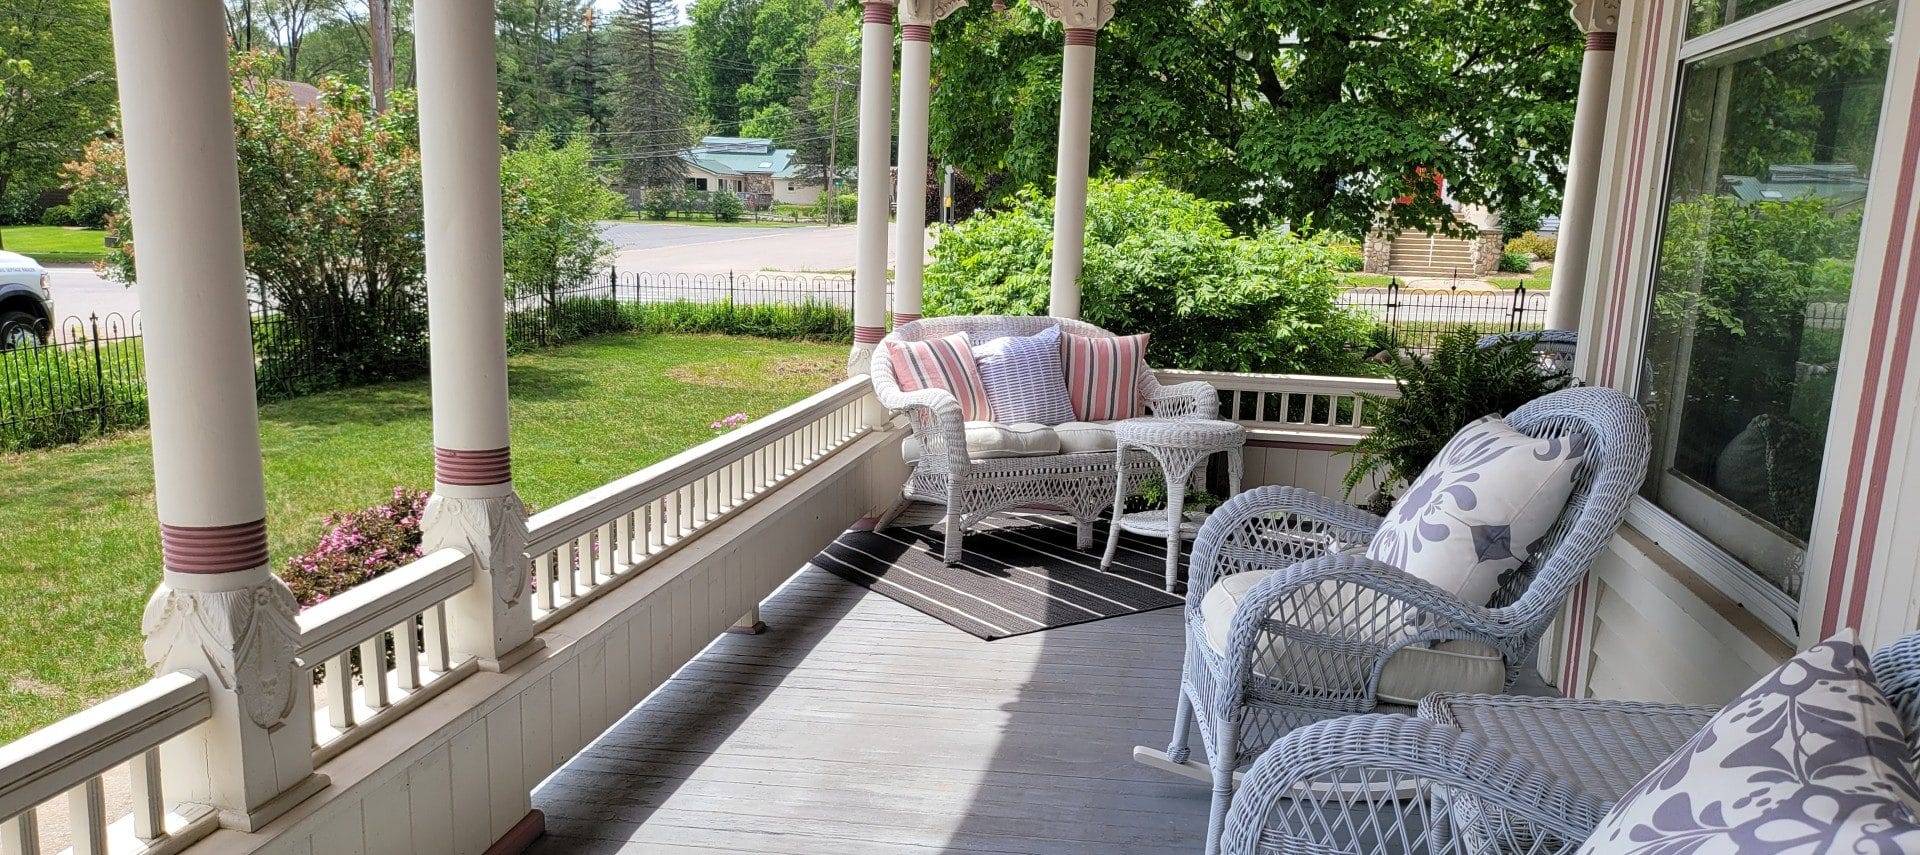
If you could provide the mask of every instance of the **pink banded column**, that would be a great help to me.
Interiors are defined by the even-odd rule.
[[[1548,329],[1576,330],[1580,328],[1604,141],[1611,92],[1620,0],[1574,0],[1570,14],[1586,33],[1586,48],[1582,65],[1553,274],[1545,324]]]
[[[312,771],[311,684],[294,660],[299,638],[292,594],[270,571],[242,235],[224,10],[219,0],[112,0],[111,9],[138,280],[145,328],[143,337],[163,575],[144,613],[145,657],[158,673],[186,670],[205,674],[211,691],[212,720],[162,745],[162,786],[169,798],[212,805],[225,827],[252,831],[327,783]]]
[[[859,89],[857,217],[854,310],[855,342],[847,364],[850,375],[867,373],[874,346],[885,334],[888,280],[889,172],[891,157],[894,4],[885,0],[868,0],[863,7],[861,66]]]
[[[1081,310],[1080,274],[1083,267],[1096,37],[1098,29],[1113,17],[1113,1],[1071,2],[1067,0],[1034,0],[1036,6],[1051,18],[1065,25],[1062,67],[1062,92],[1056,168],[1056,194],[1049,313],[1057,317],[1078,318]]]
[[[456,656],[474,656],[484,670],[505,670],[540,646],[533,635],[525,509],[511,483],[502,244],[499,132],[493,4],[458,0],[417,0],[415,11],[426,260],[432,375],[435,486],[422,522],[426,549],[459,548],[475,556],[480,566],[473,586],[448,601],[449,646]]]
[[[930,86],[931,42],[934,24],[966,3],[962,0],[902,0],[900,7],[901,23],[898,167],[895,208],[896,226],[895,275],[892,320],[896,327],[922,317],[925,254]]]

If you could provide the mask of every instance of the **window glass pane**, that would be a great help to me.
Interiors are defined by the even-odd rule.
[[[1645,490],[1656,502],[1791,594],[1798,594],[1800,562],[1810,527],[1847,303],[1884,88],[1895,3],[1891,0],[1690,64],[1683,70],[1641,394],[1655,427],[1655,457]]]
[[[1688,19],[1688,37],[1696,36],[1725,25],[1786,3],[1791,0],[1693,0]]]

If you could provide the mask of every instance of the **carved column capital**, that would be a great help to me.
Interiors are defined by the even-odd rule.
[[[143,620],[145,658],[158,673],[187,669],[204,674],[218,687],[237,696],[241,710],[255,727],[274,729],[292,714],[297,697],[296,685],[302,674],[294,662],[300,634],[295,620],[296,600],[283,582],[267,573],[261,582],[234,590],[200,591],[161,585],[148,601]]]
[[[1049,18],[1059,22],[1070,29],[1098,29],[1110,21],[1114,13],[1114,0],[1030,0],[1033,6]]]
[[[504,495],[473,497],[435,492],[422,515],[423,547],[427,553],[450,547],[472,554],[477,564],[474,585],[447,601],[450,639],[455,654],[475,656],[483,670],[498,671],[508,668],[542,646],[534,635],[530,600],[531,563],[526,553],[529,538],[526,508],[518,496],[509,489]]]
[[[908,25],[931,25],[943,19],[967,4],[965,0],[902,0],[899,4],[899,18],[902,23]]]
[[[1621,7],[1621,0],[1571,0],[1570,15],[1581,28],[1584,33],[1618,33]]]

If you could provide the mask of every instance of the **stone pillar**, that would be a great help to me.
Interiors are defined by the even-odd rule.
[[[1377,229],[1368,232],[1363,241],[1363,272],[1371,274],[1387,274],[1390,268],[1393,237],[1381,230]]]
[[[922,311],[926,226],[925,217],[932,25],[964,4],[964,0],[903,0],[899,8],[902,20],[899,112],[899,142],[897,188],[895,197],[896,239],[893,320],[896,325],[919,319]]]
[[[1080,314],[1080,274],[1083,267],[1096,33],[1113,16],[1113,0],[1032,0],[1037,8],[1066,27],[1063,52],[1061,114],[1058,136],[1052,270],[1050,284],[1050,315],[1077,319]]]
[[[164,568],[162,581],[148,602],[143,621],[145,657],[158,673],[188,670],[204,674],[211,689],[212,719],[162,746],[164,787],[169,798],[211,805],[225,827],[252,831],[327,784],[312,768],[311,683],[294,662],[298,641],[294,597],[270,570],[242,234],[224,10],[219,0],[113,0],[111,8],[130,200],[138,253],[157,512]]]
[[[858,172],[854,314],[854,345],[847,364],[850,375],[867,373],[873,348],[886,333],[887,241],[890,197],[889,168],[891,162],[894,5],[890,0],[866,0],[863,9],[861,71],[859,87]]]
[[[499,138],[493,4],[463,0],[417,0],[415,12],[432,393],[435,472],[434,494],[422,519],[427,550],[452,547],[470,551],[481,565],[474,585],[448,602],[449,645],[455,657],[474,656],[486,670],[504,670],[539,647],[533,636],[525,508],[512,487],[509,445]]]
[[[1587,35],[1573,131],[1546,322],[1547,329],[1578,330],[1586,282],[1594,213],[1610,94],[1620,7],[1620,0],[1573,0],[1571,14]]]

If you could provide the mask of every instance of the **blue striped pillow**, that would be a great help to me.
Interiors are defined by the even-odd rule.
[[[1055,425],[1075,420],[1061,364],[1058,327],[1050,327],[1035,335],[996,338],[973,347],[972,352],[990,406],[996,420],[1003,423],[1033,422],[1048,425]]]

